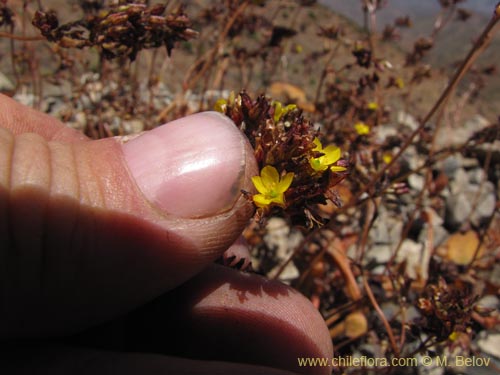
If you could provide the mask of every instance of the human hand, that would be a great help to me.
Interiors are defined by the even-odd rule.
[[[0,95],[0,339],[4,348],[0,356],[0,373],[9,374],[81,374],[218,373],[279,374],[283,371],[226,362],[238,362],[311,373],[330,373],[328,368],[298,368],[297,357],[331,357],[332,346],[328,331],[320,315],[303,295],[282,284],[212,264],[236,239],[254,211],[240,190],[252,190],[250,176],[258,174],[252,151],[245,138],[229,120],[215,113],[203,113],[181,119],[138,136],[91,141],[54,119]]]

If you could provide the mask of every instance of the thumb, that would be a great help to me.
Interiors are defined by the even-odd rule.
[[[11,123],[10,130],[0,129],[0,338],[52,335],[73,332],[127,311],[188,279],[219,255],[236,239],[252,213],[252,207],[241,194],[242,189],[251,190],[250,177],[256,174],[256,164],[249,143],[231,121],[215,112],[206,112],[178,120],[131,139],[113,138],[96,141],[61,142],[32,133],[17,134]]]

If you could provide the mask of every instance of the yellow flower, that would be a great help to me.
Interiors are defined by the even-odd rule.
[[[290,186],[294,177],[294,173],[290,172],[286,174],[282,179],[274,166],[267,165],[261,171],[260,176],[256,176],[252,177],[252,181],[255,187],[260,194],[255,194],[253,198],[254,203],[259,207],[264,208],[274,203],[283,206],[285,205],[284,194]]]
[[[227,100],[222,98],[219,98],[216,102],[214,106],[214,110],[221,113],[225,114],[228,105],[232,106],[232,105],[236,104],[234,103],[241,104],[237,102],[242,100],[240,96],[239,95],[236,99],[235,92],[231,91]]]
[[[311,166],[316,172],[320,172],[324,171],[329,167],[334,172],[346,171],[346,167],[331,165],[335,163],[340,159],[341,153],[340,148],[333,145],[330,145],[323,149],[322,145],[318,138],[314,138],[313,143],[317,146],[312,150],[314,151],[322,153],[323,155],[309,160]]]
[[[281,117],[285,115],[289,112],[297,108],[298,107],[294,104],[290,104],[284,107],[283,107],[282,103],[278,101],[274,101],[272,105],[273,105],[274,109],[274,121],[277,122],[281,119]]]
[[[214,106],[215,111],[219,112],[224,114],[227,107],[227,100],[221,98],[217,100]]]
[[[378,105],[377,103],[372,101],[367,104],[367,108],[370,110],[374,111],[378,109]]]
[[[365,135],[370,133],[370,127],[366,124],[362,122],[359,122],[354,125],[354,127],[358,135]]]
[[[398,77],[395,82],[397,87],[400,89],[403,89],[405,86],[404,80],[400,77]]]
[[[386,164],[390,164],[392,161],[393,157],[391,152],[387,151],[388,152],[384,152],[382,156],[383,162]]]

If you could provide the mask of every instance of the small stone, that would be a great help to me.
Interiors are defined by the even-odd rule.
[[[476,168],[479,166],[478,159],[476,158],[469,158],[463,157],[462,160],[462,167],[466,169],[466,170],[469,169]]]
[[[459,169],[455,175],[455,179],[450,185],[451,195],[447,198],[446,205],[446,222],[449,227],[456,228],[463,224],[466,220],[470,218],[472,224],[476,226],[480,225],[492,215],[494,211],[496,203],[496,195],[495,186],[489,181],[484,181],[479,184],[469,183],[469,176],[463,169]]]
[[[485,181],[487,180],[487,176],[482,168],[475,168],[471,170],[467,172],[467,173],[469,177],[469,182],[475,184],[480,184]]]
[[[409,239],[405,239],[402,243],[396,258],[396,263],[401,263],[406,262],[405,274],[411,279],[417,280],[418,276],[422,275],[421,262],[422,248],[423,248],[422,244],[417,243]]]
[[[433,227],[432,228],[432,232],[433,242],[431,245],[433,248],[442,243],[448,236],[448,232],[443,228],[444,221],[442,217],[433,209],[430,207],[426,207],[425,211],[428,217],[421,230],[418,237],[418,243],[424,243],[428,240],[429,234],[429,226]]]
[[[122,126],[125,133],[126,134],[135,134],[143,131],[144,129],[144,122],[138,119],[133,119],[131,120],[126,120],[122,122]]]
[[[469,184],[469,177],[466,171],[462,168],[458,168],[455,173],[452,177],[452,180],[450,184],[450,189],[452,194],[456,194],[465,190],[465,189]]]
[[[436,225],[432,227],[432,230],[433,242],[432,247],[434,248],[438,246],[444,242],[448,236],[449,234],[447,230],[441,225]],[[419,235],[418,239],[420,243],[423,243],[428,240],[429,230],[427,222],[423,227]]]
[[[92,103],[97,103],[101,101],[103,96],[103,86],[102,82],[97,82],[88,83],[87,86],[88,94],[90,99]]]
[[[401,310],[400,306],[395,304],[392,302],[386,302],[380,305],[381,309],[385,316],[389,321],[395,318],[397,318]]]
[[[404,160],[408,163],[408,167],[413,170],[419,168],[424,160],[419,154],[414,145],[410,146],[409,146],[403,154]]]
[[[300,275],[300,273],[297,268],[293,262],[289,262],[280,274],[278,278],[281,282],[282,282],[289,285],[292,281],[296,280]],[[275,267],[268,273],[268,277],[272,279],[279,271],[281,269],[281,265],[279,265]]]
[[[491,333],[484,337],[480,339],[479,339],[477,343],[479,347],[482,351],[499,359],[500,359],[500,333]]]
[[[383,125],[375,127],[374,131],[376,136],[377,140],[381,142],[384,142],[388,137],[395,136],[399,133],[398,132],[396,128],[388,124]]]
[[[433,224],[432,225],[433,227],[437,227],[443,225],[444,221],[443,219],[437,211],[430,207],[426,207],[425,211],[429,218],[429,222]]]
[[[279,249],[287,247],[287,238],[290,232],[290,229],[286,221],[280,218],[273,217],[268,220],[266,227],[266,233],[263,238],[268,248],[273,249]]]
[[[92,109],[93,107],[93,105],[88,95],[84,94],[82,94],[78,96],[78,101],[83,109]]]
[[[457,170],[461,167],[463,158],[459,155],[451,155],[446,158],[442,163],[442,167],[443,171],[447,176],[449,178],[453,178]]]
[[[494,295],[487,295],[483,297],[477,302],[477,306],[488,309],[498,309],[500,305],[500,301],[498,297]]]
[[[477,115],[472,118],[466,121],[462,124],[459,124],[448,131],[443,131],[439,132],[438,137],[438,143],[442,145],[460,145],[465,143],[476,132],[482,129],[486,126],[489,125],[489,121],[481,116]]]
[[[446,216],[445,220],[447,225],[452,228],[456,228],[462,225],[467,219],[471,213],[472,209],[471,203],[468,199],[465,193],[458,193],[460,194],[453,195],[448,198],[446,204]]]
[[[25,91],[27,90],[19,90],[13,97],[15,100],[26,106],[32,107],[35,101],[35,96],[32,94]]]
[[[75,128],[78,130],[83,130],[86,128],[87,124],[87,118],[86,114],[82,111],[78,111],[74,116],[74,118]]]
[[[475,259],[480,259],[484,253],[484,246],[480,246],[480,242],[478,234],[474,230],[470,230],[464,233],[460,232],[457,232],[451,235],[442,246],[436,249],[436,253],[446,259],[453,262],[458,265],[465,266],[469,264]]]
[[[425,178],[417,173],[412,173],[408,178],[408,183],[409,185],[413,190],[420,191],[424,188],[425,184]]]
[[[467,120],[464,124],[464,128],[469,130],[472,133],[482,129],[489,125],[490,125],[490,121],[486,118],[478,114],[477,114],[472,117],[472,118]]]
[[[80,84],[83,85],[89,82],[97,81],[99,79],[99,75],[98,73],[86,72],[80,76]]]
[[[388,262],[389,261],[393,254],[391,247],[392,246],[380,244],[379,245],[375,245],[368,250],[366,254],[367,258],[370,259],[375,260],[377,264],[384,264]]]
[[[109,128],[108,128],[112,133],[113,134],[119,134],[121,129],[121,120],[118,115],[116,115],[114,110],[108,110],[109,116],[108,114]]]
[[[291,231],[289,225],[284,219],[274,217],[268,220],[266,227],[266,233],[263,238],[263,239],[268,248],[274,250],[277,258],[282,261],[287,260],[290,255],[303,239],[303,235],[299,231],[295,230]]]
[[[473,211],[471,215],[471,221],[475,226],[479,226],[493,214],[496,205],[495,186],[489,180],[479,185],[473,184],[469,185],[466,193],[468,199],[472,202]]]
[[[440,357],[432,357],[432,360],[429,365],[425,366],[422,366],[422,369],[419,369],[418,374],[421,375],[441,375],[445,374],[445,371],[446,367],[438,364],[438,360],[440,360]],[[415,355],[416,360],[417,358],[417,363],[421,364],[424,360],[423,355],[418,353],[418,354]],[[427,355],[426,358],[428,358]]]
[[[408,113],[403,111],[399,111],[397,115],[397,122],[402,125],[407,126],[411,129],[415,130],[419,127],[419,123],[415,118],[415,117]]]
[[[403,225],[402,221],[390,216],[386,209],[384,209],[381,207],[377,218],[369,234],[370,242],[375,245],[382,244],[394,245],[398,243],[401,236]]]
[[[365,315],[360,311],[356,311],[351,313],[346,317],[344,321],[345,333],[346,336],[351,339],[359,337],[363,335],[367,332],[368,328],[368,323]]]

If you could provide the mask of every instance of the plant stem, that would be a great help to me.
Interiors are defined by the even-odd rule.
[[[11,33],[5,32],[1,32],[0,30],[0,38],[7,38],[13,40],[26,41],[24,42],[33,41],[41,41],[46,39],[42,36],[31,36],[15,35]]]
[[[383,312],[375,298],[370,286],[369,287],[368,281],[365,275],[363,277],[363,285],[369,299],[380,318],[383,324],[386,329],[390,343],[396,357],[400,356],[399,348],[396,343],[396,341],[389,323],[386,318],[384,312]]]

